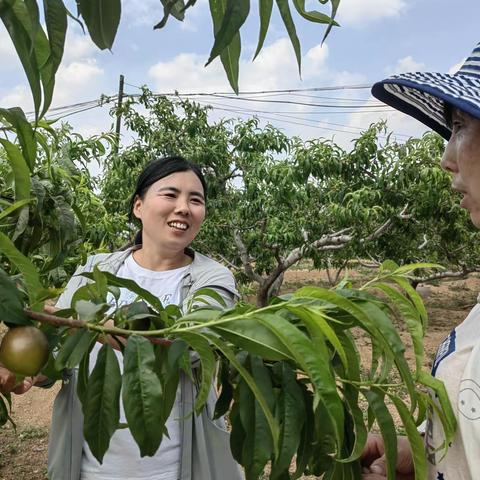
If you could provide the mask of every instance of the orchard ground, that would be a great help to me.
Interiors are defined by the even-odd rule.
[[[13,417],[17,425],[16,433],[11,427],[0,429],[0,480],[46,480],[46,468],[48,444],[48,433],[53,402],[60,385],[55,385],[52,389],[46,390],[35,388],[27,394],[13,397]],[[429,326],[424,344],[426,352],[425,357],[425,367],[429,370],[437,346],[456,324],[462,321],[477,300],[477,296],[480,291],[480,277],[472,276],[465,280],[443,282],[437,285],[419,286],[418,290],[423,296],[429,315]],[[286,273],[283,291],[290,291],[307,284],[328,286],[325,272],[297,269]],[[354,282],[367,280],[369,274],[364,269],[360,271],[349,271],[348,275]],[[362,354],[368,355],[369,349],[367,342],[358,337],[357,342]],[[408,350],[407,357],[411,361],[413,357],[412,352]],[[405,333],[402,325],[398,325],[403,337]]]

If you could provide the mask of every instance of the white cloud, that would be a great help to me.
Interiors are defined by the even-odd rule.
[[[333,70],[329,65],[329,49],[327,44],[315,46],[306,52],[302,59],[302,80],[299,76],[297,63],[289,39],[283,38],[264,48],[256,61],[242,60],[240,67],[240,91],[262,91],[266,90],[299,89],[322,86],[363,84],[367,81],[364,76],[354,72]],[[322,98],[316,99],[314,95],[339,97],[347,100],[357,94],[350,91],[330,93],[303,92],[300,96],[286,95],[282,96],[262,97],[268,100],[290,102],[294,103],[264,103],[253,101],[232,100],[224,98],[200,97],[201,103],[210,103],[218,108],[211,115],[212,121],[222,117],[250,117],[255,114],[265,121],[269,121],[281,128],[289,135],[299,135],[306,138],[332,137],[332,130],[339,127],[325,125],[319,120],[346,123],[346,116],[342,115],[343,121],[334,115],[332,121],[319,114],[320,108],[315,108],[317,115],[308,115],[313,109],[307,105],[312,103],[333,104],[325,110],[338,110],[336,100],[326,101]],[[203,92],[227,92],[231,91],[220,61],[216,60],[209,66],[204,68],[205,57],[197,55],[183,53],[166,62],[160,62],[150,68],[149,75],[153,82],[152,89],[157,92],[169,93],[175,90],[180,93]],[[348,141],[358,134],[348,134]],[[288,116],[276,116],[286,111]],[[237,110],[244,109],[243,115]]]
[[[338,12],[338,20],[341,25],[348,26],[362,26],[368,23],[385,18],[391,17],[395,17],[403,13],[407,7],[405,0],[341,0]]]
[[[153,88],[157,91],[166,92],[176,90],[180,92],[225,91],[231,90],[219,58],[215,59],[208,67],[204,67],[206,56],[188,53],[183,53],[166,62],[158,62],[149,69],[148,74],[154,83]],[[276,89],[291,87],[296,84],[300,89],[302,85],[298,72],[298,68],[293,50],[288,38],[283,38],[264,48],[254,63],[249,60],[241,60],[239,85],[241,91]],[[318,82],[318,75],[323,76],[327,73],[326,62],[328,58],[328,47],[325,43],[323,46],[318,45],[307,52],[303,59],[302,76],[304,80],[315,78]]]
[[[14,47],[9,35],[5,29],[0,29],[0,71],[13,70],[21,68],[21,64],[18,58]]]
[[[125,0],[122,4],[122,23],[125,22],[129,27],[146,26],[148,25],[152,27],[154,23],[158,23],[163,16],[163,9],[160,2],[157,0]]]
[[[74,61],[67,65],[61,65],[56,76],[56,83],[54,95],[53,105],[64,105],[75,102],[89,100],[100,96],[101,91],[99,91],[104,74],[104,70],[98,66],[97,62],[93,58],[81,61]]]
[[[21,84],[23,85],[17,85],[9,90],[9,93],[0,98],[0,106],[7,108],[17,106],[21,107],[24,111],[28,111],[33,110],[33,102],[30,91],[26,86],[27,85]]]
[[[65,44],[64,54],[62,60],[62,64],[68,64],[75,61],[88,59],[93,57],[98,50],[90,38],[88,34],[78,33],[69,27]]]
[[[424,63],[418,62],[414,60],[412,56],[407,56],[398,60],[395,66],[385,68],[386,75],[394,75],[409,72],[424,71],[426,67]]]

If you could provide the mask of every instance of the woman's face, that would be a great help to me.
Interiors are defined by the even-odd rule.
[[[176,172],[157,181],[151,185],[142,199],[138,196],[134,203],[133,213],[142,223],[142,234],[144,246],[148,241],[157,246],[161,246],[170,250],[181,251],[191,243],[198,233],[205,217],[205,199],[202,183],[195,173],[191,171]]]
[[[449,141],[442,159],[441,165],[443,169],[451,173],[453,178],[452,183],[452,188],[464,195],[459,206],[469,211],[472,222],[478,228],[480,228],[480,121],[465,112],[457,109],[452,109],[452,135]]]

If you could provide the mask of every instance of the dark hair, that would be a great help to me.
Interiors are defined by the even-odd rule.
[[[444,103],[444,118],[446,122],[447,127],[451,130],[452,130],[452,118],[453,110],[452,106],[449,103],[445,102]]]
[[[137,197],[143,199],[150,186],[159,180],[174,173],[179,172],[191,171],[197,175],[203,187],[205,200],[207,195],[207,185],[203,174],[199,166],[195,163],[191,162],[180,156],[169,156],[153,160],[146,164],[143,170],[138,177],[135,190],[130,200],[129,218],[131,222],[135,219],[133,212],[134,204]],[[140,228],[135,237],[134,244],[142,244],[142,231]]]

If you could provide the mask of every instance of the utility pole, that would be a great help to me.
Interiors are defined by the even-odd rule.
[[[116,131],[115,129],[116,137],[116,143],[114,149],[116,154],[118,153],[120,141],[121,115],[122,117],[121,110],[124,92],[124,75],[121,74],[120,77],[119,82],[118,101],[117,105],[116,122]]]

